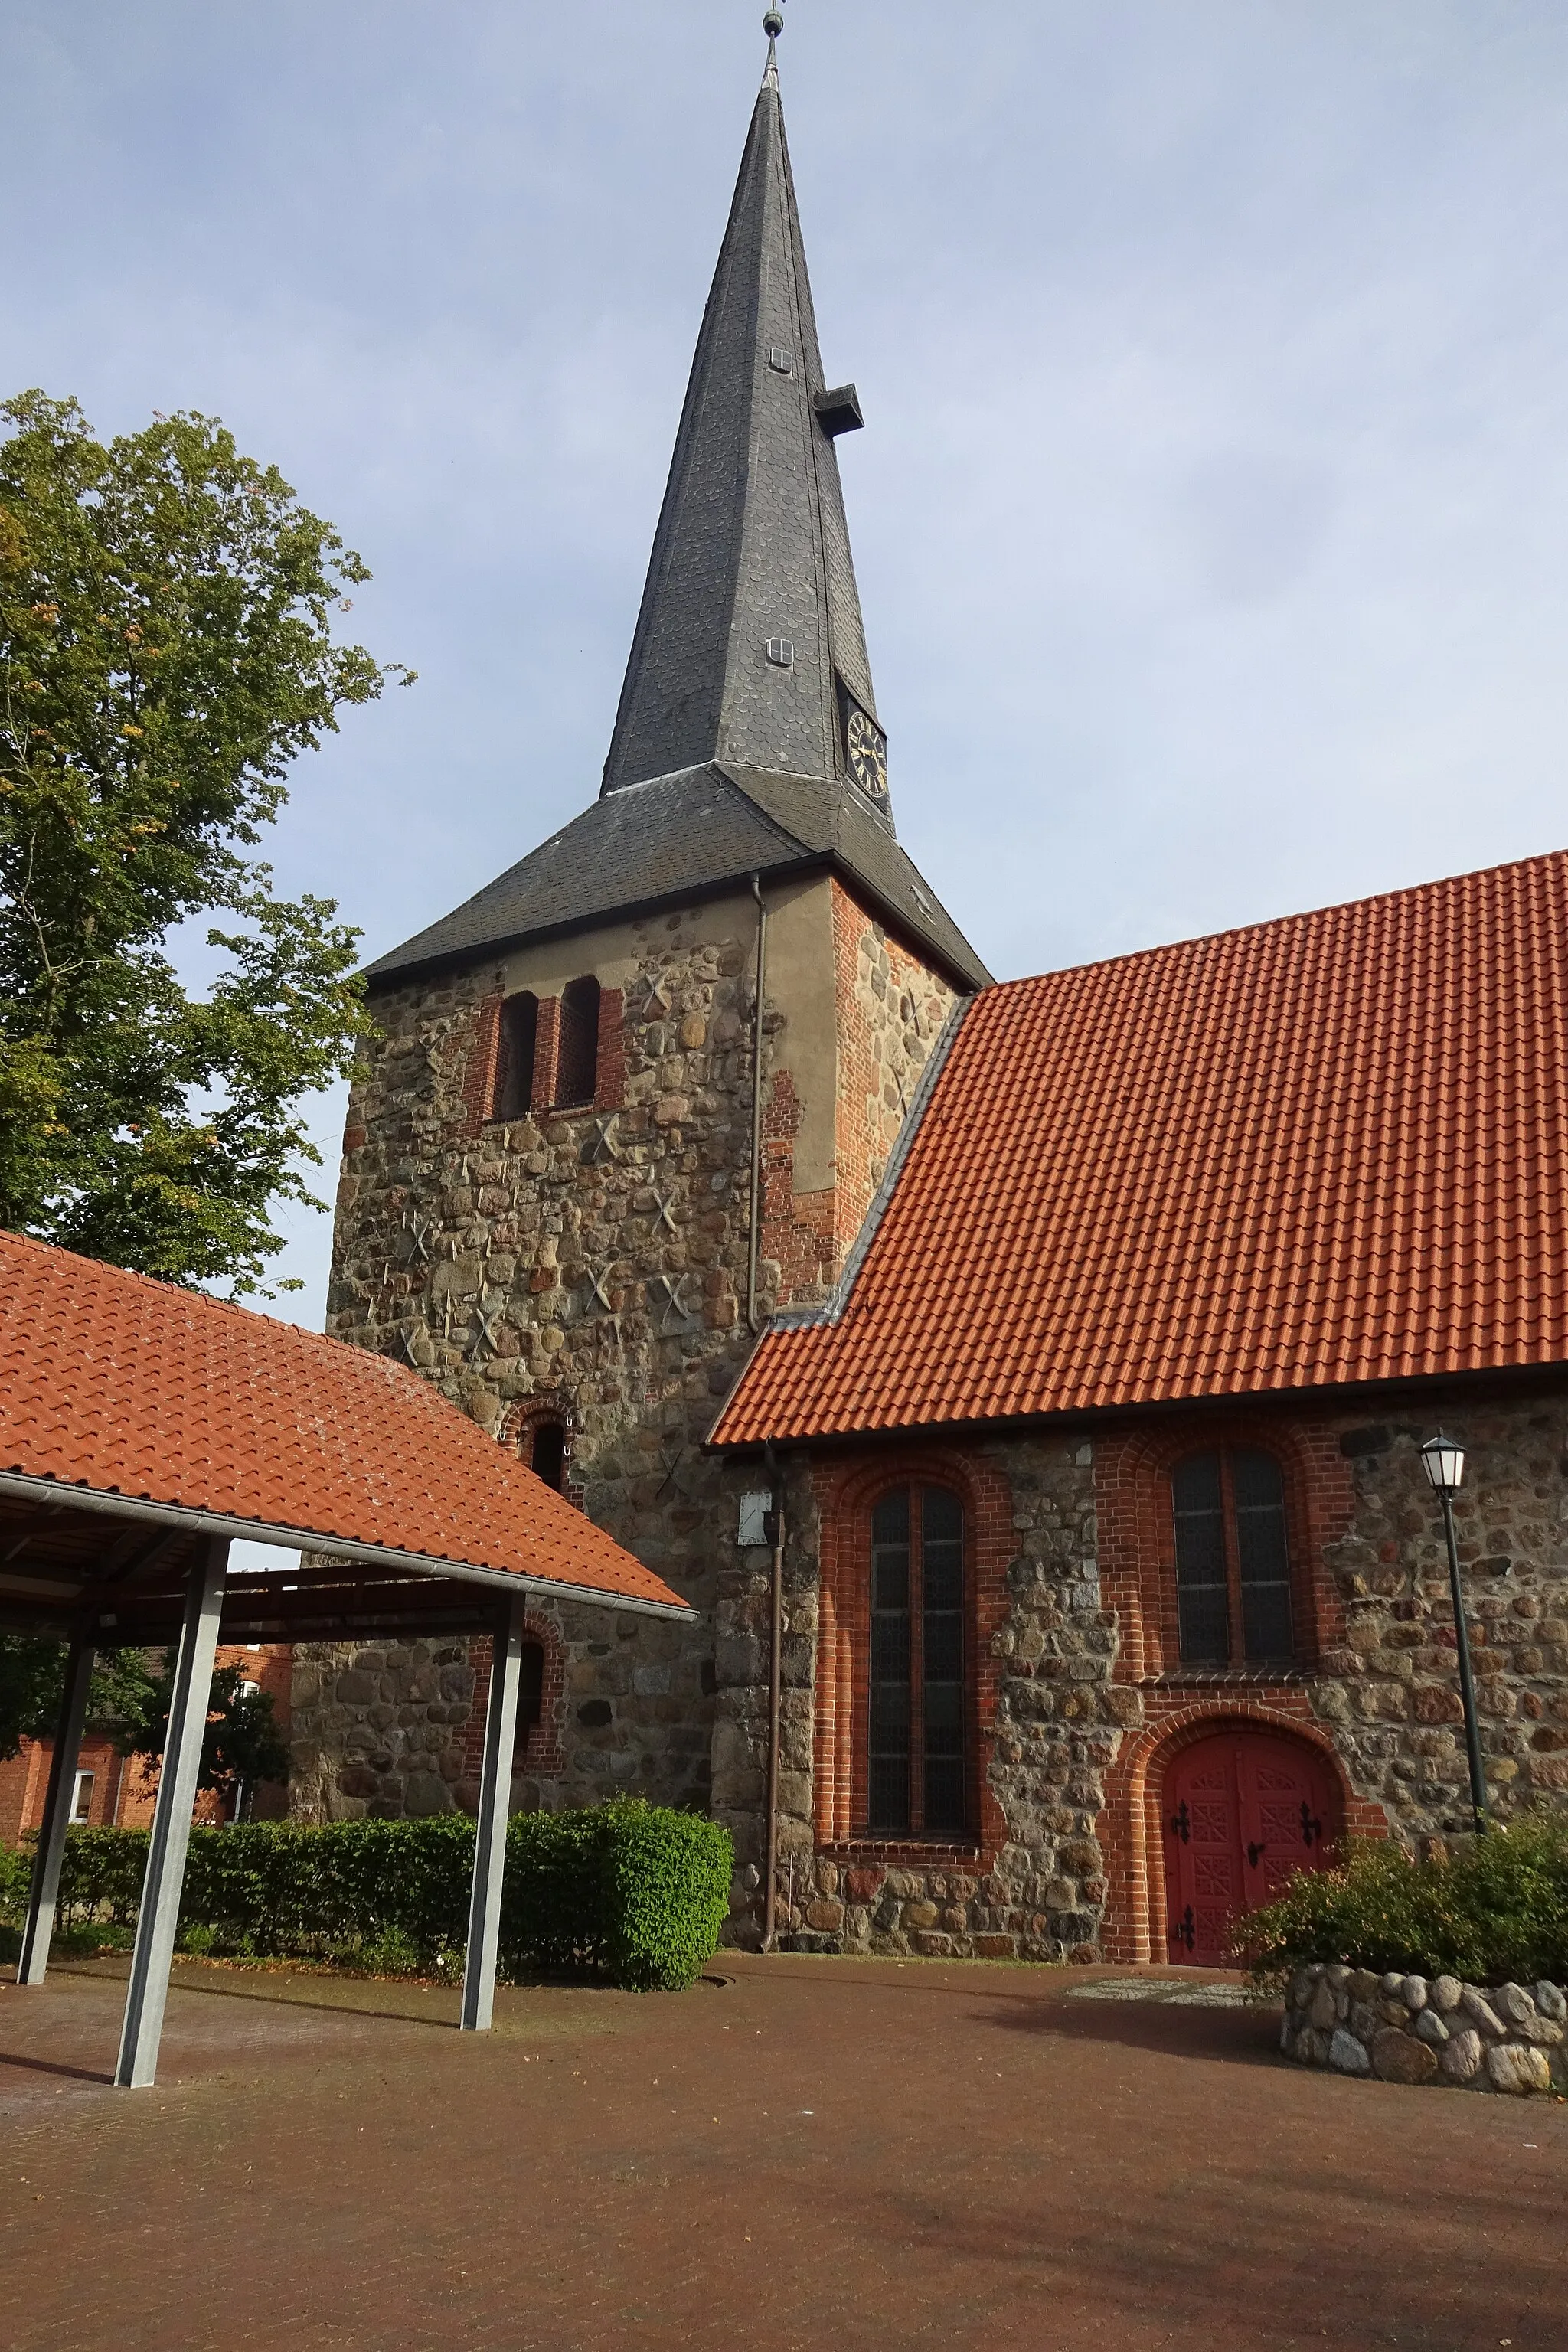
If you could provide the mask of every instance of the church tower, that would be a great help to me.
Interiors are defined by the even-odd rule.
[[[741,1474],[701,1450],[766,1318],[823,1301],[848,1261],[955,1007],[989,977],[898,841],[846,520],[836,444],[863,422],[854,384],[828,385],[821,361],[772,43],[696,351],[600,793],[583,814],[465,903],[369,968],[375,1036],[363,1051],[345,1134],[328,1330],[413,1365],[673,1584],[702,1613],[695,1625],[624,1620],[606,1643],[596,1613],[541,1605],[532,1634],[515,1802],[559,1807],[623,1792],[711,1808],[732,1827],[750,1886],[759,1850],[766,1654],[757,1582],[736,1539]],[[466,1643],[300,1654],[295,1678],[296,1807],[316,1816],[433,1811],[468,1801],[481,1715]],[[787,1675],[784,1765],[809,1769],[809,1668]]]

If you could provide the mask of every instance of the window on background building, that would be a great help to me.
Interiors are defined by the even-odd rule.
[[[531,992],[524,992],[505,999],[500,1010],[493,1118],[501,1121],[522,1118],[532,1108],[538,1035],[538,1000]]]
[[[562,1422],[552,1419],[539,1421],[525,1433],[522,1451],[525,1463],[543,1483],[559,1492],[563,1490],[565,1456],[565,1428]]]
[[[963,1523],[962,1503],[947,1490],[920,1486],[897,1489],[877,1502],[871,1518],[868,1829],[872,1834],[946,1837],[963,1834],[967,1828],[963,1612]]]
[[[1184,1664],[1220,1665],[1289,1662],[1294,1647],[1284,1479],[1276,1457],[1258,1449],[1226,1448],[1188,1457],[1172,1472],[1180,1650]]]
[[[75,1777],[70,1819],[73,1823],[84,1824],[89,1822],[92,1796],[96,1775],[90,1771],[79,1770]]]
[[[562,993],[555,1100],[560,1108],[591,1104],[596,1092],[600,988],[597,979],[586,976],[569,982]]]

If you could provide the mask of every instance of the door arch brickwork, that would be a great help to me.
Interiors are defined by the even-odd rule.
[[[1165,1776],[1174,1758],[1193,1744],[1230,1729],[1274,1732],[1311,1749],[1333,1792],[1337,1809],[1336,1835],[1384,1836],[1389,1829],[1383,1807],[1356,1796],[1328,1733],[1312,1718],[1305,1692],[1283,1688],[1261,1697],[1183,1700],[1173,1694],[1163,1707],[1156,1695],[1146,1695],[1159,1713],[1128,1741],[1107,1779],[1105,1809],[1100,1828],[1108,1883],[1102,1948],[1106,1960],[1133,1963],[1165,1962],[1174,1957],[1167,1948],[1168,1898],[1163,1811]]]

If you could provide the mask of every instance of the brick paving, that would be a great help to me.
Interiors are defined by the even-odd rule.
[[[275,2347],[409,2352],[576,2352],[576,2347],[982,2346],[994,2352],[1130,2352],[1145,2347],[1562,2352],[1568,2345],[1563,2214],[1568,2181],[1568,2107],[1335,2080],[1290,2068],[1271,2053],[1277,2015],[1157,2000],[1084,1999],[1085,1974],[1019,1968],[722,1956],[723,1982],[662,1998],[551,1988],[500,1992],[493,2036],[458,2038],[454,1991],[181,1967],[170,1998],[163,2082],[147,2094],[109,2089],[124,1968],[67,1964],[32,1993],[0,1983],[0,2209],[5,2234],[4,2352],[253,2352]]]

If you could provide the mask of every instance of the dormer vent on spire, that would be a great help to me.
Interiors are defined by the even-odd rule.
[[[853,384],[829,388],[823,372],[777,83],[771,70],[756,100],[726,230],[700,335],[603,782],[603,793],[716,762],[731,771],[797,777],[847,786],[889,825],[884,737],[877,719],[834,441],[863,423]]]

